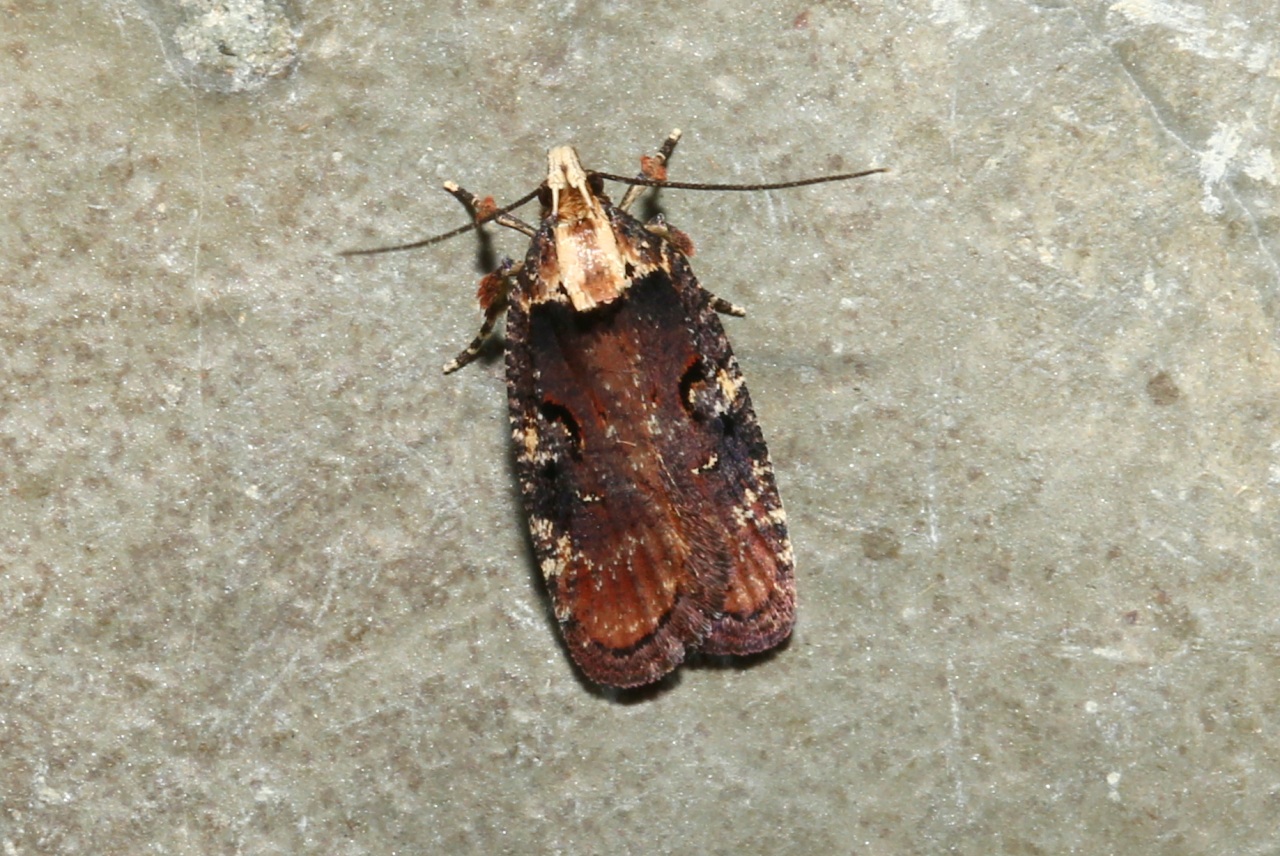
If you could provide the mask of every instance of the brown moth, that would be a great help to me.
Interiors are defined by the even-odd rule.
[[[743,311],[705,291],[690,268],[691,240],[659,218],[643,224],[627,212],[646,187],[764,191],[859,177],[882,169],[767,185],[684,184],[666,181],[666,163],[681,136],[677,129],[636,178],[587,171],[570,146],[550,150],[547,179],[533,192],[502,209],[448,182],[445,188],[476,212],[476,225],[491,220],[532,237],[523,262],[506,261],[480,282],[479,299],[486,318],[474,342],[444,369],[451,373],[476,358],[502,312],[506,312],[506,378],[517,467],[532,541],[567,647],[586,677],[601,684],[626,688],[658,681],[694,651],[715,655],[747,655],[771,649],[790,636],[795,616],[794,557],[769,455],[744,380],[717,314],[743,315]],[[537,226],[525,224],[509,212],[537,196],[542,210]],[[632,185],[617,206],[602,191],[605,179]],[[422,241],[347,254],[374,253],[428,245],[472,227]]]

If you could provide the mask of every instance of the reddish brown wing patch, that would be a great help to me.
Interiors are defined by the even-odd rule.
[[[535,545],[570,652],[590,679],[616,687],[654,682],[680,663],[689,649],[738,654],[768,649],[789,634],[795,606],[791,550],[764,443],[736,362],[709,300],[677,250],[624,213],[607,208],[614,233],[650,271],[628,282],[618,300],[581,312],[562,299],[529,300],[529,294],[548,295],[547,284],[526,273],[516,289],[508,317],[507,371],[520,478]],[[544,270],[550,230],[545,226],[534,239],[524,271]]]
[[[794,583],[790,560],[783,566],[774,550],[779,547],[777,533],[753,531],[743,546],[743,554],[730,577],[730,584],[722,603],[722,616],[714,622],[711,630],[700,649],[709,654],[747,655],[767,650],[783,641],[790,635],[794,621]]]

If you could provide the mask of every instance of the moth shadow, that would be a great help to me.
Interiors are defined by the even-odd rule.
[[[485,225],[475,228],[476,242],[475,268],[479,272],[486,275],[496,269],[500,263],[500,257],[495,247],[494,234]],[[477,212],[472,206],[466,205],[469,214],[474,221]]]
[[[665,210],[661,204],[659,199],[661,188],[655,187],[651,191],[641,196],[637,203],[636,208],[632,213],[635,218],[644,224],[660,215],[665,216]]]
[[[626,688],[611,687],[598,684],[587,678],[575,664],[573,673],[583,689],[595,696],[605,699],[622,706],[640,705],[649,703],[677,688],[682,682],[679,670],[674,671],[656,682],[638,687]],[[572,662],[566,649],[565,656]]]
[[[790,647],[792,636],[788,637],[770,649],[752,654],[740,655],[713,655],[695,651],[690,653],[682,667],[694,671],[712,670],[742,672],[746,672],[774,659]]]

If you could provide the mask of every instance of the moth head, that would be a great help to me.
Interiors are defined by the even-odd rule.
[[[582,166],[577,153],[571,146],[560,146],[550,150],[548,157],[548,174],[545,184],[550,199],[543,197],[543,205],[549,209],[550,214],[562,220],[581,220],[605,216],[600,204],[602,196],[602,181],[593,173],[587,172]]]

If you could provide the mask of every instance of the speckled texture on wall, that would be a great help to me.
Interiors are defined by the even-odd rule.
[[[449,3],[269,3],[285,62],[251,87],[203,87],[178,63],[160,22],[201,20],[178,3],[36,3],[8,5],[0,38],[0,370],[0,847],[6,853],[1109,853],[1270,853],[1280,835],[1280,574],[1280,284],[1277,7],[1271,0],[903,4]],[[439,373],[480,322],[472,295],[486,257],[523,252],[519,235],[465,238],[418,253],[350,261],[334,251],[427,235],[466,221],[441,180],[509,201],[540,180],[547,147],[570,142],[598,168],[626,173],[675,126],[685,130],[672,177],[706,181],[778,180],[883,165],[893,173],[851,184],[750,195],[662,192],[664,214],[696,241],[699,277],[749,316],[726,321],[772,450],[796,545],[800,622],[786,650],[743,668],[706,662],[650,694],[609,696],[580,681],[558,641],[521,523],[497,354],[451,377]],[[207,40],[229,61],[243,47]]]

